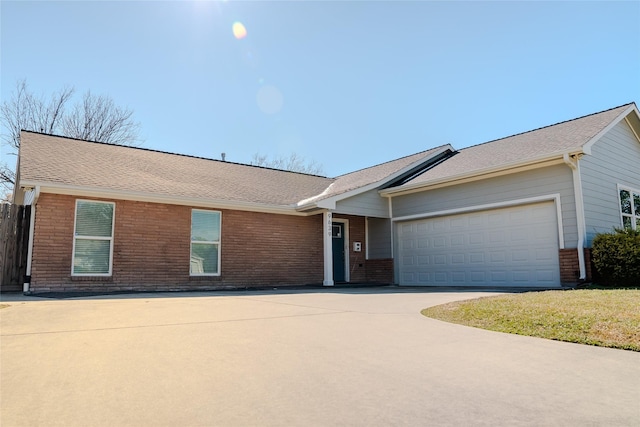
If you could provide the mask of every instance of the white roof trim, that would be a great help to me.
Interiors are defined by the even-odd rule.
[[[379,181],[351,190],[326,198],[315,203],[312,201],[321,197],[329,191],[334,182],[321,194],[302,201],[297,204],[297,208],[302,210],[312,207],[319,207],[332,210],[336,208],[336,202],[353,197],[366,192],[377,188],[395,179],[425,162],[447,151],[456,151],[450,144],[446,144],[427,157],[424,157],[401,169]]]
[[[588,155],[591,155],[591,147],[605,134],[609,131],[622,120],[628,116],[631,112],[635,112],[640,118],[640,115],[634,103],[626,109],[616,118],[610,122],[607,126],[583,145],[583,152]]]
[[[53,183],[30,181],[20,181],[20,187],[31,187],[40,186],[40,193],[49,193],[98,198],[126,200],[187,206],[194,207],[201,207],[247,211],[292,215],[297,216],[307,216],[311,214],[296,211],[294,206],[290,205],[274,205],[239,201],[204,199],[188,197],[157,195],[148,193],[95,188]]]

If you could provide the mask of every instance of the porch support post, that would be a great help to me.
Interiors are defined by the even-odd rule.
[[[332,215],[331,211],[325,211],[323,214],[323,236],[324,270],[324,277],[323,286],[334,286],[333,273],[333,262],[332,239]]]

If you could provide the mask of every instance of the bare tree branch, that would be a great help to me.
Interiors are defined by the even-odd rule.
[[[30,92],[25,80],[17,81],[15,90],[10,99],[3,102],[0,108],[0,122],[5,129],[2,137],[2,141],[17,151],[19,147],[19,134],[22,129],[40,132],[55,133],[59,130],[60,123],[65,111],[65,106],[75,92],[73,88],[65,88],[55,93],[47,100],[43,97],[38,97]]]
[[[303,157],[294,152],[293,152],[288,156],[283,156],[272,158],[270,159],[267,155],[263,155],[259,153],[254,154],[250,163],[252,165],[284,170],[315,175],[323,175],[323,166],[315,161],[314,160],[308,161]]]
[[[15,182],[15,172],[10,168],[9,168],[7,164],[1,164],[0,167],[0,182],[6,182],[12,184],[16,183]]]
[[[29,89],[25,79],[17,82],[14,93],[0,105],[0,126],[2,143],[10,147],[12,154],[17,154],[20,144],[20,130],[26,130],[54,134],[81,139],[123,145],[136,145],[141,142],[139,136],[140,124],[133,120],[133,110],[116,106],[112,99],[106,96],[96,96],[87,91],[80,102],[75,103],[70,113],[66,108],[76,90],[71,87],[65,87],[57,92],[52,93],[48,99],[43,96],[36,96]],[[15,184],[15,172],[4,162],[0,167],[0,186],[9,189]]]
[[[132,119],[133,114],[132,110],[116,106],[111,98],[93,95],[89,91],[84,94],[82,102],[75,105],[71,113],[65,116],[62,126],[64,135],[80,139],[122,145],[137,145],[140,125]]]

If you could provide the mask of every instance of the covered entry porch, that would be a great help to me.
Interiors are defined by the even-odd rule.
[[[323,236],[324,286],[331,286],[342,283],[358,283],[389,284],[393,283],[393,259],[381,251],[371,250],[370,243],[382,239],[377,230],[377,219],[354,215],[340,214],[328,210],[323,213]]]

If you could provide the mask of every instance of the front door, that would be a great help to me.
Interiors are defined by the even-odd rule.
[[[333,262],[333,277],[335,282],[346,282],[345,271],[345,229],[344,231],[345,224],[338,222],[332,222],[332,240]]]

